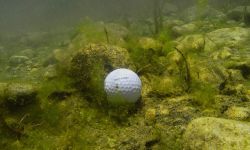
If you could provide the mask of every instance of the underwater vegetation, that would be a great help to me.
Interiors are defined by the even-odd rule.
[[[73,28],[56,33],[52,32],[32,33],[20,36],[0,37],[0,149],[50,150],[55,149],[63,150],[68,149],[98,149],[145,150],[214,149],[237,149],[246,150],[250,149],[250,123],[250,52],[249,3],[244,3],[246,7],[236,5],[231,1],[223,1],[224,6],[230,3],[230,7],[220,7],[219,3],[211,0],[196,0],[184,7],[181,0],[175,1],[153,0],[150,7],[151,12],[148,18],[136,18],[124,16],[123,20],[119,19],[106,21],[100,21],[87,17]],[[104,79],[112,71],[119,68],[127,68],[138,74],[142,82],[141,98],[135,103],[110,104],[104,89]]]

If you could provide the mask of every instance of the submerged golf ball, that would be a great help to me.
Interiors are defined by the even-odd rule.
[[[141,94],[141,81],[137,74],[132,71],[128,69],[126,69],[121,68],[113,71],[107,75],[104,85],[105,85],[105,90],[107,94],[108,100],[112,102],[135,102],[140,98]]]

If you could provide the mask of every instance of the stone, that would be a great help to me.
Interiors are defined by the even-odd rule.
[[[215,60],[219,60],[224,59],[222,60],[226,59],[229,59],[232,55],[233,54],[229,51],[233,51],[231,49],[227,47],[223,47],[221,51],[217,51],[212,54],[213,59]]]
[[[231,28],[224,28],[218,29],[214,31],[210,32],[206,34],[206,40],[205,51],[208,52],[213,52],[220,49],[224,47],[227,47],[233,49],[237,49],[240,47],[248,46],[244,43],[247,43],[249,39],[249,36],[250,30],[246,28],[237,27],[233,27]]]
[[[43,76],[45,78],[43,79],[50,80],[56,78],[58,75],[56,68],[56,66],[54,65],[48,65],[50,66],[46,67],[46,70]]]
[[[193,23],[187,23],[189,24],[185,24],[180,26],[174,26],[172,29],[172,30],[175,35],[180,35],[178,36],[182,35],[194,33],[197,29],[198,27]]]
[[[246,121],[250,116],[250,110],[249,108],[241,107],[233,106],[229,108],[225,113],[225,114],[229,119],[238,120]]]
[[[232,69],[227,69],[228,74],[229,72],[230,80],[235,81],[244,81],[245,80],[243,76],[242,75],[241,71],[240,70]]]
[[[161,45],[159,42],[152,38],[146,37],[142,37],[144,38],[139,39],[139,46],[144,49],[149,50],[147,49],[157,50],[161,49],[162,46]]]
[[[247,61],[240,62],[236,61],[234,61],[232,62],[227,64],[226,67],[226,68],[231,69],[240,70],[242,75],[245,79],[248,79],[250,75],[250,60],[249,62]]]
[[[20,130],[20,126],[21,126],[19,123],[19,122],[16,118],[12,117],[6,117],[5,119],[4,117],[4,122],[7,127],[13,131],[17,131]]]
[[[37,94],[38,94],[37,90],[34,86],[30,84],[18,83],[12,83],[7,85],[5,90],[4,91],[4,102],[7,106],[12,107],[25,106],[32,103],[36,102],[37,98]]]
[[[28,61],[29,61],[29,58],[26,56],[11,56],[9,59],[9,64],[10,66],[14,66],[15,67],[19,65],[24,64]]]
[[[156,117],[156,109],[152,108],[150,108],[146,110],[145,113],[145,120],[150,122],[155,121]]]
[[[190,52],[202,52],[205,46],[205,39],[203,35],[197,34],[193,34],[195,35],[186,35],[188,36],[178,38],[176,41],[178,43],[176,47],[180,50],[185,53]]]
[[[183,137],[184,143],[184,149],[195,150],[199,149],[206,150],[214,149],[227,150],[249,150],[250,148],[250,123],[232,120],[218,118],[210,117],[202,117],[191,121],[191,122],[186,129],[186,130]]]
[[[127,68],[133,70],[134,66],[131,62],[128,51],[125,49],[117,46],[107,45],[90,44],[87,47],[80,50],[73,56],[70,63],[69,74],[72,78],[76,84],[81,90],[99,89],[103,88],[104,76],[106,75],[113,70],[119,68]]]

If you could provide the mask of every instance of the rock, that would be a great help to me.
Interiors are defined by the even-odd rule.
[[[176,26],[172,28],[172,30],[175,35],[180,35],[178,36],[182,35],[194,33],[197,29],[198,27],[193,23],[187,23],[189,24],[185,24],[180,26]]]
[[[117,46],[107,45],[90,44],[73,56],[72,63],[78,63],[74,61],[79,61],[79,59],[86,57],[86,59],[98,59],[104,61],[105,69],[109,69],[113,70],[115,68],[120,68],[125,67],[123,68],[128,68],[132,67],[131,60],[130,60],[128,51],[125,49]],[[96,65],[94,64],[89,64],[92,65]]]
[[[147,37],[142,37],[144,38],[139,39],[139,46],[144,49],[149,50],[147,49],[157,50],[161,49],[162,45],[157,41],[155,39]]]
[[[183,37],[178,38],[176,41],[178,44],[176,47],[180,50],[185,53],[190,52],[202,52],[205,46],[205,40],[204,36],[199,34],[194,34],[196,35],[190,35]]]
[[[50,57],[52,57],[58,62],[63,62],[65,58],[66,60],[68,55],[67,52],[61,49],[56,49],[54,50],[53,51],[53,56]]]
[[[46,70],[43,76],[45,78],[43,79],[50,80],[55,78],[59,75],[57,73],[56,66],[54,65],[49,65],[46,69]]]
[[[238,120],[246,121],[250,116],[250,110],[249,108],[241,107],[233,106],[229,108],[225,113],[225,114],[229,119]]]
[[[12,107],[23,106],[36,102],[37,98],[37,93],[38,93],[35,87],[29,84],[13,83],[7,85],[5,90],[4,91],[4,102],[7,106]]]
[[[4,117],[4,122],[7,127],[13,131],[17,131],[20,130],[21,125],[20,125],[18,120],[16,118],[12,117],[6,117],[5,119]]]
[[[155,121],[156,117],[156,109],[152,108],[150,108],[146,110],[145,113],[145,120],[149,123],[151,123]]]
[[[89,45],[85,48],[77,52],[73,57],[71,61],[70,66],[69,73],[70,75],[79,87],[79,88],[83,90],[98,89],[103,88],[102,83],[103,85],[104,76],[109,72],[117,68],[128,68],[133,70],[133,65],[130,60],[128,51],[125,49],[120,47],[109,45],[102,45],[93,44]],[[95,87],[98,86],[100,87]]]
[[[232,19],[238,21],[243,21],[247,24],[250,24],[250,6],[239,6],[231,10],[227,13],[227,16]]]
[[[248,79],[250,76],[250,62],[245,61],[243,62],[238,62],[234,61],[232,62],[227,64],[226,66],[229,70],[230,69],[240,70],[242,75],[245,79]]]
[[[230,79],[230,80],[235,81],[244,81],[245,80],[243,76],[242,75],[240,70],[232,69],[228,69],[227,72],[229,73]]]
[[[233,54],[229,51],[233,51],[231,49],[227,47],[223,47],[221,51],[217,52],[219,51],[214,52],[212,55],[213,59],[215,60],[219,60],[224,59],[222,60],[226,59],[229,59],[232,55]]]
[[[210,32],[206,35],[206,40],[205,51],[209,52],[218,50],[224,47],[227,47],[233,49],[239,49],[239,47],[243,47],[248,45],[244,44],[249,40],[249,36],[250,30],[246,28],[236,27],[232,27],[234,28],[223,28]]]
[[[11,56],[9,59],[9,64],[10,66],[14,66],[15,67],[19,65],[24,64],[28,61],[29,61],[29,58],[26,56]]]
[[[151,84],[152,88],[150,92],[148,93],[150,96],[159,97],[164,97],[177,94],[183,92],[183,89],[182,84],[181,84],[177,82],[178,78],[174,76],[151,76]]]
[[[184,149],[195,150],[199,149],[206,150],[212,149],[233,150],[249,150],[250,148],[250,123],[237,121],[233,120],[224,119],[209,117],[203,117],[194,120],[189,124],[185,132],[184,136],[185,146],[184,144]]]

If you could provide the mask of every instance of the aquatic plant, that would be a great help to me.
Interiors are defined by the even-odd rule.
[[[191,84],[192,91],[191,95],[193,95],[193,99],[195,104],[204,108],[213,107],[215,103],[215,97],[219,92],[217,88],[213,84],[203,83],[195,81]]]

